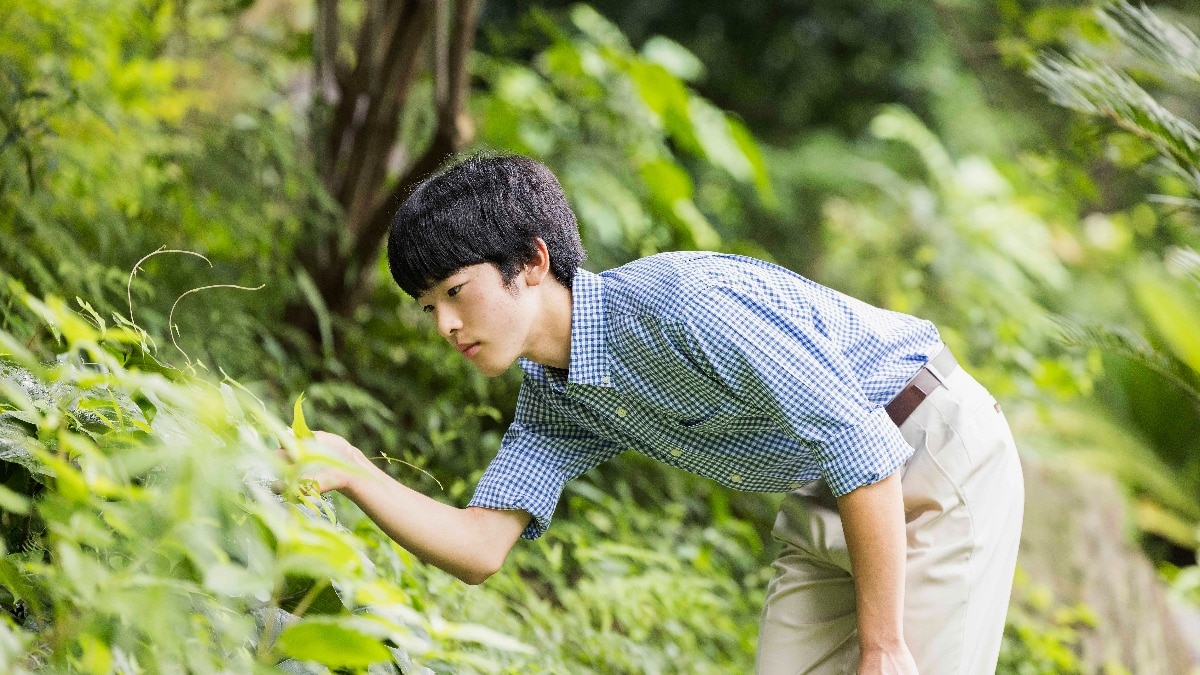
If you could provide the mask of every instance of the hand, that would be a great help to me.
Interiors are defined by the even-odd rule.
[[[354,481],[362,478],[364,470],[371,466],[369,461],[361,451],[339,435],[322,431],[314,431],[315,440],[330,454],[335,462],[325,461],[311,462],[311,468],[303,478],[315,481],[318,490],[323,493],[332,490],[344,490],[352,486]]]
[[[918,671],[914,659],[906,645],[902,643],[892,648],[880,648],[862,652],[858,669],[858,675],[917,675]]]

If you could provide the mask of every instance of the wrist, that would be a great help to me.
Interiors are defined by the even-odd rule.
[[[904,648],[905,642],[902,634],[899,630],[893,631],[863,631],[860,625],[859,636],[860,649],[864,652],[871,651],[886,652]]]
[[[345,484],[339,491],[356,503],[369,482],[373,481],[381,470],[377,467],[360,451],[355,453],[348,459],[351,466],[345,472]]]
[[[862,651],[859,661],[858,672],[866,674],[881,674],[886,673],[894,675],[906,674],[911,675],[916,675],[918,671],[913,657],[906,644],[901,641],[898,645],[890,646],[878,646],[869,650]]]

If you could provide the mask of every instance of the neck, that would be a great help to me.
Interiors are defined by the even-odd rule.
[[[530,346],[524,356],[537,363],[547,366],[566,370],[569,366],[570,358],[572,311],[573,303],[570,289],[555,281],[541,285],[540,310],[531,335]]]

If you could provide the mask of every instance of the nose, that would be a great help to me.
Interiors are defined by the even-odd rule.
[[[448,307],[444,306],[434,308],[435,319],[438,331],[441,336],[449,340],[453,341],[452,337],[455,331],[461,328],[462,324],[459,315]]]

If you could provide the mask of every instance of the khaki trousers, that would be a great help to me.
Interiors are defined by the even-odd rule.
[[[901,470],[907,537],[904,637],[922,675],[981,675],[995,672],[1012,583],[1023,512],[1024,491],[1020,466],[1011,432],[993,397],[961,367],[946,376],[935,372],[945,386],[936,389],[901,426],[902,435],[916,451]],[[854,580],[835,499],[822,479],[786,495],[772,533],[782,544],[763,612],[758,648],[758,675],[791,675],[801,673],[855,673],[859,656],[856,621]]]

